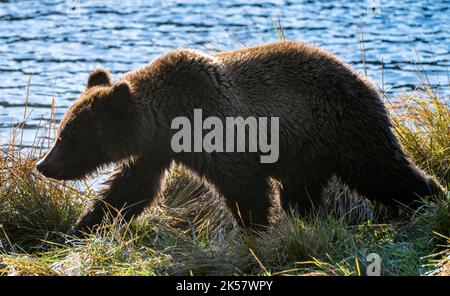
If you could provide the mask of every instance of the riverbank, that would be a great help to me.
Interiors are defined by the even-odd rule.
[[[308,219],[301,219],[294,213],[278,213],[272,227],[265,233],[241,232],[234,227],[231,217],[222,202],[217,200],[199,183],[177,170],[170,177],[167,188],[157,205],[146,211],[142,216],[128,224],[118,218],[106,223],[96,232],[82,239],[68,237],[68,244],[56,245],[49,242],[55,237],[66,232],[72,226],[86,201],[95,196],[91,188],[75,189],[72,184],[47,180],[33,169],[40,148],[25,152],[15,149],[13,143],[2,150],[0,162],[0,275],[232,275],[236,274],[269,275],[365,275],[369,261],[367,257],[370,253],[377,253],[381,259],[381,275],[450,275],[450,199],[441,197],[437,202],[423,201],[423,208],[417,214],[405,209],[401,217],[393,221],[386,209],[363,201],[337,184],[330,185],[326,191],[329,201],[324,212]],[[448,99],[438,97],[430,90],[387,100],[387,104],[397,135],[408,155],[422,168],[437,178],[449,190],[450,179],[450,112]],[[16,136],[10,141],[20,141],[20,131],[15,129]]]

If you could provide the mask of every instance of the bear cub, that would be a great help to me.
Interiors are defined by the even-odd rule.
[[[193,50],[177,49],[159,57],[141,69],[126,73],[120,80],[113,82],[108,71],[99,68],[90,74],[86,89],[67,111],[59,125],[56,141],[51,149],[37,165],[37,170],[47,177],[62,180],[81,179],[105,165],[116,164],[117,168],[98,197],[84,211],[74,228],[76,234],[100,224],[109,208],[122,209],[124,218],[128,219],[139,214],[151,203],[161,190],[162,178],[173,163],[182,165],[199,177],[222,197],[238,222],[246,226],[266,226],[269,222],[269,215],[272,204],[270,178],[280,182],[280,203],[283,208],[296,207],[303,216],[320,205],[323,186],[334,176],[360,194],[372,200],[389,205],[403,204],[415,207],[419,198],[438,194],[444,190],[432,178],[421,171],[408,159],[391,130],[391,124],[382,101],[372,84],[330,53],[313,46],[293,41],[283,41],[212,55],[204,54]],[[261,151],[253,152],[199,152],[173,151],[171,141],[176,132],[171,125],[174,118],[183,117],[193,121],[194,109],[201,109],[204,117],[213,116],[225,122],[227,117],[263,117],[278,118],[279,157],[275,163],[260,163]]]

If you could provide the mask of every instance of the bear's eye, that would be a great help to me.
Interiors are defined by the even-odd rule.
[[[61,130],[57,139],[58,142],[62,143],[67,142],[65,143],[70,142],[72,141],[70,133],[66,132],[66,130],[62,130],[62,132]]]

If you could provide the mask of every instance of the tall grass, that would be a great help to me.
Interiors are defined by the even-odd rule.
[[[430,88],[426,88],[425,92],[418,92],[400,97],[394,102],[390,102],[392,115],[391,117],[394,124],[396,133],[408,155],[423,169],[428,171],[439,179],[444,184],[450,185],[450,101],[443,98],[439,98]]]
[[[167,188],[156,205],[127,224],[118,217],[111,217],[94,232],[82,239],[63,235],[74,223],[83,206],[95,194],[89,186],[82,190],[72,184],[45,179],[34,170],[35,161],[45,149],[45,137],[36,137],[34,148],[26,151],[16,148],[22,144],[23,135],[20,131],[28,116],[26,107],[23,122],[12,131],[10,143],[1,149],[0,158],[0,275],[212,275],[250,274],[255,275],[365,275],[368,253],[378,253],[382,259],[382,275],[450,275],[450,200],[447,196],[433,202],[425,200],[421,211],[400,221],[389,222],[383,209],[374,206],[335,181],[331,182],[324,192],[325,206],[315,217],[300,219],[296,212],[277,212],[272,226],[266,232],[239,231],[224,204],[195,179],[191,179],[182,169],[176,169],[169,178]],[[448,99],[436,96],[429,87],[425,92],[417,92],[390,99],[388,105],[395,131],[404,149],[416,164],[437,178],[448,190],[450,183],[450,111]],[[273,23],[279,39],[286,39],[279,17]],[[66,244],[51,243],[55,237],[66,236]],[[52,127],[52,122],[41,134],[51,136]],[[51,114],[55,119],[53,99]]]
[[[382,273],[386,275],[449,274],[450,246],[450,232],[449,198],[433,202],[424,202],[423,211],[402,221],[378,224],[379,214],[370,204],[334,183],[329,186],[324,194],[329,200],[327,208],[315,217],[301,220],[295,212],[277,214],[274,224],[265,232],[239,231],[223,203],[197,181],[192,179],[180,169],[176,169],[169,178],[167,188],[157,205],[129,223],[113,217],[95,232],[83,239],[67,237],[68,243],[60,245],[50,243],[58,235],[62,235],[72,226],[86,201],[94,195],[90,189],[86,193],[65,183],[45,179],[35,171],[34,164],[41,148],[25,152],[16,148],[13,142],[0,154],[0,274],[41,275],[162,275],[179,274],[208,275],[212,274],[309,275],[365,275],[367,254],[374,252],[380,254],[382,260]],[[448,102],[427,92],[427,96],[407,95],[390,101],[389,106],[396,133],[409,156],[424,169],[449,186],[449,131],[450,115]],[[13,135],[11,141],[19,138]]]

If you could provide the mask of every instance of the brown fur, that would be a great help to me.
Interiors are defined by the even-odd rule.
[[[61,179],[81,178],[102,165],[115,162],[121,163],[117,171],[108,182],[108,186],[78,220],[76,231],[84,230],[101,222],[107,204],[118,209],[126,207],[125,219],[137,215],[154,199],[160,189],[161,178],[173,161],[183,165],[202,178],[222,195],[238,221],[248,225],[266,225],[271,204],[268,181],[269,176],[282,182],[281,203],[284,208],[296,205],[302,214],[319,205],[321,189],[334,174],[352,188],[369,198],[390,205],[397,201],[409,205],[422,196],[427,196],[441,191],[440,186],[413,165],[405,155],[391,130],[391,125],[381,99],[371,84],[334,56],[316,47],[296,42],[284,41],[210,56],[192,50],[178,49],[158,58],[144,68],[128,73],[113,85],[106,70],[97,70],[90,75],[87,89],[67,112],[60,125],[58,139],[54,147],[37,168],[48,176]],[[170,129],[172,118],[184,115],[192,120],[194,108],[202,108],[204,117],[215,116],[224,119],[228,116],[280,117],[280,155],[277,163],[260,164],[258,153],[175,153],[171,150],[170,139],[175,131]]]

